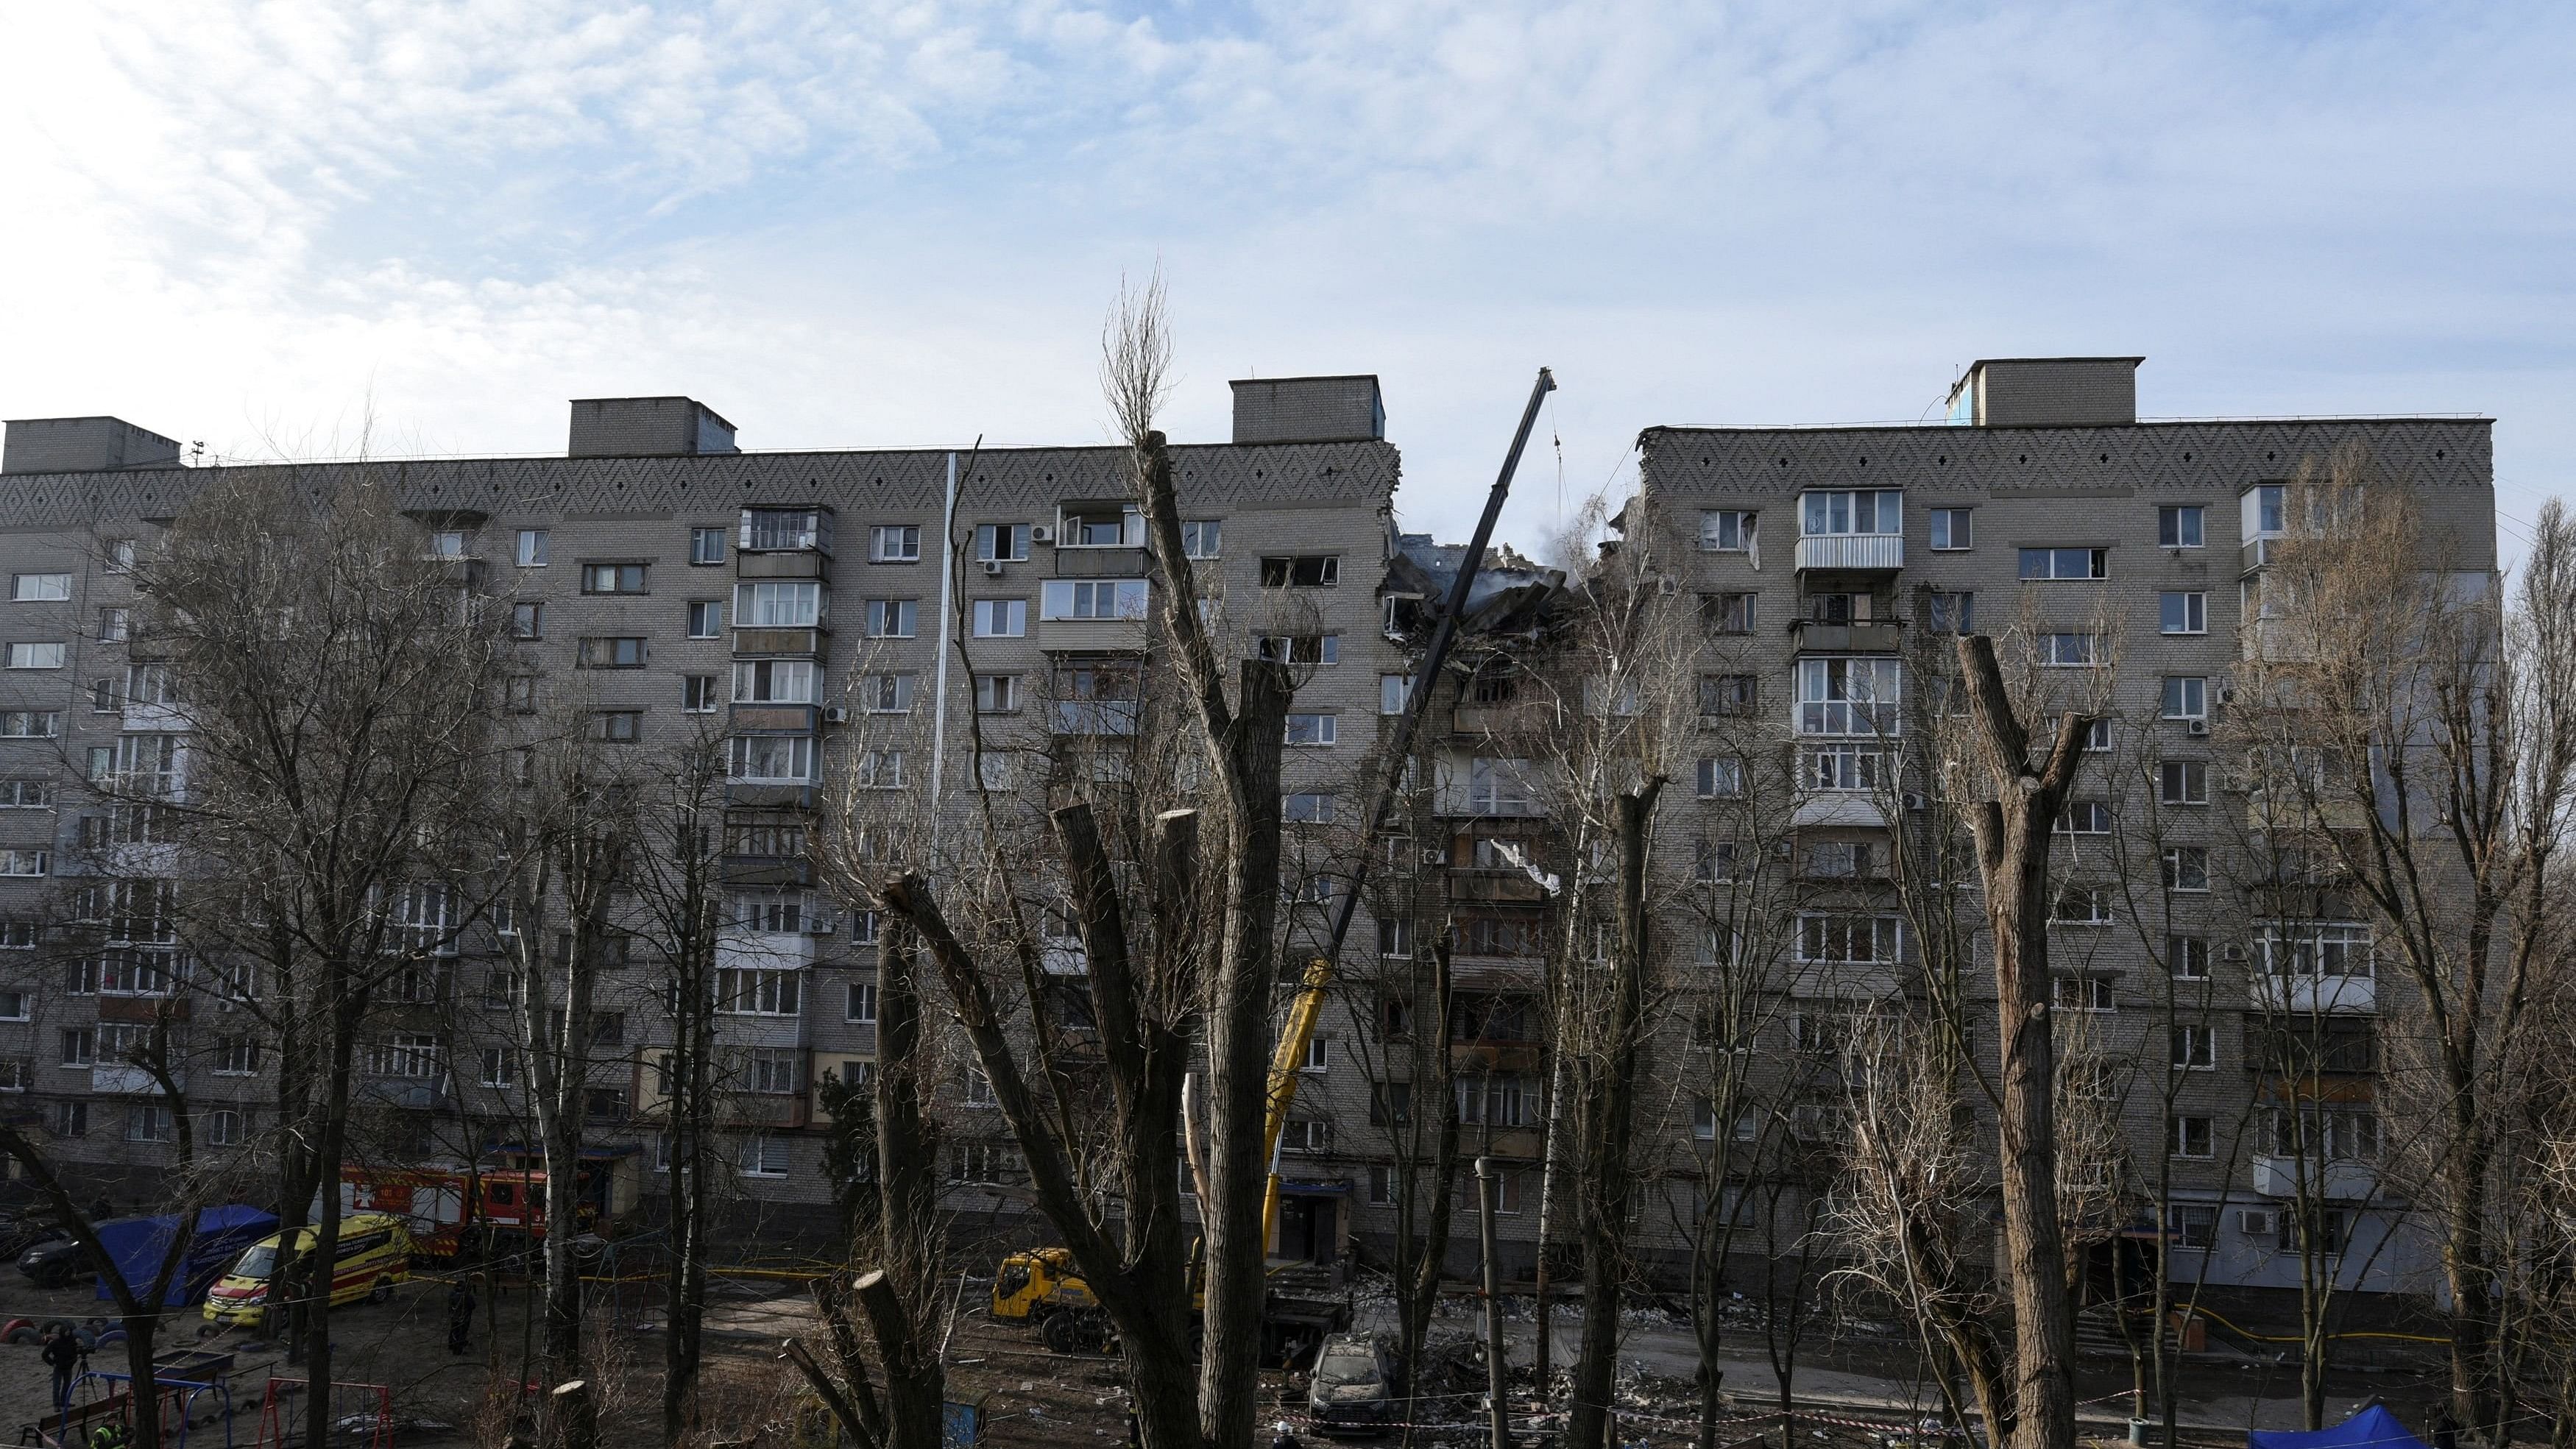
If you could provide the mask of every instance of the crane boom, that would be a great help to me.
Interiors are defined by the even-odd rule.
[[[1418,727],[1451,649],[1475,579],[1542,403],[1555,386],[1550,369],[1542,367],[1437,621],[1419,673],[1411,682],[1378,785],[1366,835],[1340,898],[1325,949],[1309,961],[1275,1049],[1269,1073],[1264,1149],[1268,1172],[1263,1208],[1262,1240],[1265,1252],[1275,1232],[1281,1189],[1278,1144],[1341,949],[1354,918],[1376,841],[1384,834],[1396,806],[1403,761],[1409,758]]]

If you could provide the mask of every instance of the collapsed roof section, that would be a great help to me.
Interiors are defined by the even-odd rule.
[[[1539,566],[1504,545],[1489,548],[1472,582],[1460,624],[1462,637],[1489,640],[1502,636],[1536,637],[1548,604],[1565,586],[1565,571]],[[1405,641],[1426,637],[1446,604],[1466,555],[1466,545],[1436,543],[1430,534],[1397,533],[1382,588],[1387,601],[1387,633]]]

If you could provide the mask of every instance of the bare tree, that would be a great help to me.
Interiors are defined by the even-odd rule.
[[[2544,511],[2512,606],[2485,560],[2468,557],[2359,451],[2304,464],[2296,482],[2264,502],[2280,514],[2252,589],[2246,666],[2238,691],[2246,731],[2280,760],[2300,759],[2280,806],[2334,862],[2376,921],[2376,949],[2395,959],[2411,997],[2432,1089],[2408,1132],[2421,1157],[2421,1198],[2438,1225],[2449,1294],[2452,1412],[2469,1433],[2499,1444],[2508,1437],[2505,1368],[2497,1321],[2507,1253],[2498,1236],[2498,1172],[2513,1155],[2500,1080],[2532,1005],[2576,770],[2576,529],[2555,505]]]
[[[258,925],[274,939],[267,959],[301,1029],[278,1044],[297,1085],[281,1092],[296,1114],[281,1154],[280,1213],[291,1227],[301,1220],[318,1187],[337,1183],[346,1145],[357,1044],[371,1001],[390,973],[434,954],[453,934],[445,897],[460,863],[453,855],[490,752],[489,689],[500,650],[497,633],[451,562],[427,558],[419,525],[404,516],[389,489],[362,473],[228,469],[177,516],[161,548],[136,561],[144,630],[170,666],[190,732],[179,842],[208,875],[257,883]],[[327,1294],[314,1294],[302,1328],[307,1371],[318,1381],[332,1373]],[[340,1193],[323,1190],[309,1257],[327,1265],[337,1254]],[[312,1395],[308,1433],[317,1441],[330,1432],[329,1395]]]

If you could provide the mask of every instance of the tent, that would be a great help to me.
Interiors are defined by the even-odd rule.
[[[248,1206],[233,1205],[200,1209],[183,1267],[174,1275],[163,1300],[164,1306],[182,1306],[199,1300],[211,1283],[250,1245],[279,1231],[276,1215]],[[121,1219],[97,1225],[100,1244],[137,1294],[148,1293],[180,1220],[173,1214]],[[95,1295],[103,1299],[113,1297],[102,1276]]]
[[[2339,1424],[2313,1432],[2287,1431],[2249,1433],[2249,1449],[2428,1449],[2422,1440],[2409,1431],[2386,1407],[2374,1403]]]

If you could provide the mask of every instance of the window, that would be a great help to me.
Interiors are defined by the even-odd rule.
[[[1114,580],[1047,580],[1042,585],[1041,620],[1141,620],[1147,616],[1148,584],[1139,578]]]
[[[1931,633],[1956,635],[1974,633],[1973,607],[1975,594],[1969,592],[1952,592],[1930,591],[1925,596],[1925,626]]]
[[[1497,957],[1521,957],[1538,955],[1544,946],[1536,917],[1482,915],[1465,917],[1455,922],[1455,947],[1462,955]],[[1516,1029],[1510,1039],[1519,1039]]]
[[[816,550],[829,553],[832,548],[832,516],[828,511],[816,509],[753,508],[743,510],[739,520],[738,549],[757,551]]]
[[[96,1031],[91,1028],[64,1029],[60,1034],[60,1065],[67,1067],[90,1067],[99,1059],[96,1053]]]
[[[761,934],[795,934],[805,930],[809,922],[809,905],[805,893],[795,890],[748,889],[733,893],[729,902],[730,922],[741,929]]]
[[[1736,757],[1703,757],[1697,761],[1697,795],[1704,799],[1736,799],[1744,796],[1744,778],[1743,761]]]
[[[712,600],[697,600],[686,603],[686,632],[688,639],[705,640],[720,638],[722,631],[722,602]]]
[[[963,1068],[963,1101],[966,1106],[981,1108],[992,1108],[999,1105],[988,1074],[979,1066],[970,1063]]]
[[[2381,1122],[2374,1109],[2329,1106],[2311,1101],[2294,1108],[2275,1108],[2258,1118],[2264,1156],[2304,1157],[2314,1161],[2375,1161],[2381,1152]]]
[[[997,1143],[959,1143],[952,1146],[949,1179],[952,1184],[987,1186],[1006,1186],[1016,1184],[1025,1175],[1020,1153],[1015,1148]]]
[[[550,549],[549,531],[542,529],[520,529],[516,535],[515,559],[518,566],[524,568],[544,567],[549,563]]]
[[[2168,806],[2205,805],[2208,801],[2208,767],[2205,761],[2189,760],[2164,760],[2158,764],[2158,796],[2160,804]]]
[[[2202,720],[2207,718],[2207,678],[2195,676],[2166,676],[2162,685],[2162,717],[2169,720]]]
[[[2038,635],[2038,662],[2044,667],[2093,667],[2103,662],[2100,636],[2089,633],[2055,632]]]
[[[877,988],[875,982],[852,979],[845,984],[845,1021],[858,1024],[874,1024],[877,1020]]]
[[[643,712],[634,710],[610,710],[593,712],[591,736],[595,740],[614,743],[633,743],[640,740]]]
[[[1902,921],[1894,916],[1832,915],[1807,915],[1799,917],[1798,958],[1803,962],[1892,963],[1901,959]]]
[[[1703,551],[1726,552],[1743,552],[1752,549],[1755,536],[1756,512],[1741,510],[1702,511],[1700,518],[1700,546]]]
[[[694,566],[721,565],[725,558],[725,529],[720,527],[693,527],[690,531],[689,563]]]
[[[975,681],[976,711],[986,714],[1007,714],[1017,712],[1020,707],[1020,677],[1016,675],[978,675]]]
[[[1809,537],[1829,535],[1888,535],[1901,533],[1901,491],[1856,491],[1809,492],[1802,496],[1802,533]]]
[[[55,1103],[48,1123],[57,1137],[85,1137],[88,1124],[88,1103],[84,1101],[59,1101]]]
[[[1411,956],[1411,923],[1407,919],[1390,917],[1378,919],[1379,955],[1387,957],[1403,958]]]
[[[2172,1158],[2200,1160],[2214,1158],[2214,1120],[2207,1116],[2177,1115],[2168,1118],[2168,1153]]]
[[[875,562],[917,562],[921,556],[921,529],[915,525],[877,525],[871,531],[871,560]]]
[[[1756,676],[1749,674],[1701,675],[1698,684],[1700,714],[1711,716],[1739,716],[1751,714],[1758,705],[1758,684]]]
[[[1184,557],[1195,560],[1213,560],[1220,557],[1222,520],[1186,520],[1181,525]]]
[[[2187,592],[2164,592],[2160,594],[2160,631],[2167,635],[2196,635],[2206,633],[2206,592],[2191,591]]]
[[[1335,796],[1330,793],[1301,792],[1283,795],[1283,822],[1295,824],[1331,824],[1334,816]]]
[[[2171,1050],[2170,1063],[2176,1069],[2214,1069],[2216,1058],[2215,1043],[2216,1037],[2215,1028],[2210,1026],[2174,1026],[2170,1033]]]
[[[537,712],[539,697],[539,681],[536,677],[523,675],[504,678],[503,685],[505,707],[512,713],[531,714]]]
[[[741,1049],[732,1064],[737,1090],[762,1095],[794,1095],[802,1089],[797,1050],[793,1048],[756,1047]]]
[[[2158,507],[2159,546],[2169,548],[2198,548],[2204,545],[2204,507],[2200,505],[2169,505]]]
[[[715,973],[715,1011],[726,1015],[795,1016],[801,1012],[801,972],[793,969],[777,970],[742,968],[722,968]]]
[[[974,534],[974,556],[978,561],[995,562],[1023,561],[1027,559],[1031,539],[1030,524],[977,524]]]
[[[729,783],[807,784],[812,782],[815,738],[804,735],[738,735],[731,738],[729,749]]]
[[[479,1054],[478,1084],[486,1089],[505,1090],[515,1088],[517,1080],[518,1054],[514,1047],[483,1047]]]
[[[717,675],[682,675],[683,697],[682,710],[687,713],[712,713],[717,710],[720,699]]]
[[[2211,1205],[2176,1204],[2171,1209],[2170,1241],[2173,1248],[2188,1250],[2206,1250],[2214,1246],[2219,1209]]]
[[[760,704],[809,704],[817,702],[820,679],[818,666],[810,660],[743,660],[734,664],[734,702]]]
[[[2204,936],[2169,934],[2166,939],[2166,960],[2169,973],[2177,980],[2195,981],[2208,980],[2210,973],[2210,943]]]
[[[646,566],[639,563],[601,563],[583,565],[581,572],[581,591],[586,594],[641,594],[646,592]]]
[[[1286,718],[1285,743],[1291,747],[1329,747],[1336,742],[1337,716],[1327,713],[1289,713]]]
[[[1755,628],[1756,595],[1749,592],[1732,592],[1703,596],[1703,614],[1712,629],[1725,634],[1750,634]]]
[[[1540,1096],[1533,1083],[1518,1076],[1487,1076],[1460,1080],[1455,1083],[1458,1120],[1463,1125],[1510,1129],[1537,1125]]]
[[[543,604],[536,602],[514,602],[511,607],[510,630],[512,638],[525,641],[542,639],[543,635]]]
[[[1403,674],[1380,674],[1379,679],[1379,712],[1383,715],[1394,716],[1404,713],[1411,692],[1410,677]]]
[[[2019,552],[2019,577],[2024,580],[2095,580],[2107,578],[2107,548],[2021,548]]]
[[[126,668],[124,698],[127,706],[157,706],[177,702],[178,694],[170,665],[162,662],[132,662]]]
[[[1532,810],[1531,767],[1528,759],[1474,757],[1469,766],[1467,809],[1470,814],[1497,815],[1528,814]]]
[[[1299,665],[1328,665],[1338,663],[1339,635],[1334,634],[1316,635],[1264,635],[1256,638],[1256,657],[1264,660]]]
[[[0,809],[48,809],[53,803],[53,786],[49,780],[31,777],[0,778]]]
[[[448,560],[461,559],[468,555],[468,536],[463,530],[432,530],[427,535],[427,556],[432,559]]]
[[[439,1044],[434,1036],[418,1033],[396,1033],[383,1042],[369,1044],[367,1051],[367,1072],[375,1077],[426,1078],[439,1076],[442,1072]]]
[[[1262,556],[1259,563],[1260,581],[1263,587],[1332,587],[1338,585],[1339,555]]]
[[[2062,834],[2108,834],[2111,829],[2111,812],[2106,802],[2097,801],[2076,801],[2069,803],[2055,823],[2056,832]]]
[[[61,668],[64,662],[65,646],[60,642],[13,642],[8,645],[6,668],[13,670],[48,670]]]
[[[903,788],[904,751],[898,750],[869,750],[861,753],[857,763],[857,786],[864,789],[893,790]]]
[[[2053,1002],[2058,1009],[2093,1012],[2109,1012],[2116,1009],[2113,981],[2109,977],[2061,973],[2053,979]]]
[[[1322,1154],[1332,1151],[1331,1120],[1321,1118],[1292,1118],[1282,1123],[1278,1143],[1279,1149],[1284,1152],[1307,1154]]]
[[[60,712],[17,710],[0,711],[0,738],[34,738],[51,739],[59,737],[61,717]]]
[[[1798,733],[1811,735],[1896,734],[1900,731],[1901,663],[1893,658],[1850,657],[1798,660],[1799,711],[1797,719]]]
[[[131,539],[110,539],[103,541],[102,551],[104,571],[113,574],[129,573],[134,566],[135,552],[135,541]]]
[[[71,575],[67,573],[19,574],[13,576],[13,600],[17,602],[45,602],[68,601],[71,590]]]
[[[789,1175],[790,1154],[788,1140],[782,1136],[757,1132],[743,1137],[737,1145],[737,1167],[740,1175],[748,1177],[783,1178]]]
[[[2258,944],[2266,973],[2276,976],[2370,979],[2375,973],[2375,954],[2369,925],[2356,922],[2298,922],[2267,925]]]
[[[217,1042],[213,1069],[217,1075],[236,1076],[252,1076],[259,1071],[262,1044],[257,1037],[246,1035],[224,1036]]]
[[[128,1107],[124,1139],[133,1142],[152,1143],[172,1140],[175,1130],[172,1109],[164,1104],[137,1104]]]
[[[2113,899],[2111,888],[2105,885],[2093,884],[2069,884],[2060,888],[2052,905],[2049,921],[2055,925],[2100,926],[2111,924]]]
[[[587,637],[580,640],[578,657],[582,668],[643,668],[647,658],[647,641],[642,637]]]
[[[127,642],[130,637],[130,617],[128,609],[111,607],[99,610],[98,638],[101,642],[112,643]]]
[[[0,876],[13,877],[40,877],[48,874],[50,853],[42,849],[10,848],[0,850]]]
[[[865,631],[869,637],[886,638],[911,638],[915,636],[918,604],[915,600],[871,599],[865,601]]]
[[[1088,505],[1070,505],[1060,509],[1056,538],[1059,548],[1089,548],[1142,547],[1145,536],[1142,513],[1133,505],[1092,504]]]
[[[1852,791],[1873,790],[1894,782],[1894,759],[1892,753],[1865,747],[1845,745],[1805,750],[1799,755],[1799,784],[1804,788],[1822,791]]]
[[[737,628],[817,628],[824,622],[825,591],[821,582],[769,582],[738,584],[735,591],[735,621]],[[904,600],[901,611],[901,637],[911,637],[915,605]],[[871,601],[871,632],[874,618],[873,607],[876,601]]]
[[[977,638],[1013,638],[1026,636],[1027,628],[1027,601],[1023,599],[985,599],[972,602],[972,635]]]
[[[1807,853],[1806,872],[1811,877],[1827,879],[1856,879],[1870,874],[1871,846],[1865,842],[1818,842],[1810,846]],[[1724,854],[1724,867],[1728,872],[1728,876],[1708,877],[1712,879],[1731,878],[1734,851],[1731,843],[1727,843]]]
[[[1967,508],[1936,508],[1930,510],[1929,547],[1936,551],[1963,551],[1973,547],[1972,510]]]

